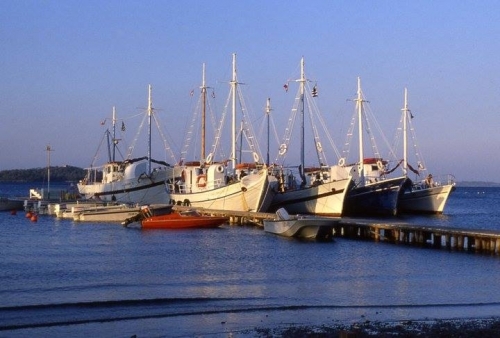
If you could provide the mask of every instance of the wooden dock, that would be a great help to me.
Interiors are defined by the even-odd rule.
[[[437,227],[396,222],[369,219],[339,218],[338,222],[332,229],[334,237],[362,240],[368,240],[430,248],[438,248],[460,252],[470,252],[500,255],[500,231],[443,227]],[[194,209],[202,214],[209,215],[230,217],[230,224],[236,225],[251,224],[262,226],[264,219],[275,219],[275,213],[243,212],[178,206],[174,206],[174,210],[183,210]]]
[[[500,254],[500,231],[444,227],[436,227],[393,222],[378,222],[371,220],[342,219],[340,223],[334,228],[335,236],[347,238],[380,241],[398,244],[404,244],[425,247],[446,249],[452,251],[465,251],[498,255]]]

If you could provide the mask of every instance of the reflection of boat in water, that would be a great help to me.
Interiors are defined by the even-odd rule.
[[[116,127],[116,115],[113,109],[113,131],[112,136],[108,129],[106,135],[108,139],[108,148],[109,161],[101,168],[93,167],[89,169],[86,177],[78,183],[78,191],[87,199],[95,199],[107,202],[132,203],[148,204],[153,203],[164,203],[169,200],[165,185],[166,179],[172,176],[172,169],[168,164],[163,161],[158,161],[151,158],[151,124],[154,112],[153,111],[151,96],[151,86],[149,86],[148,104],[147,115],[149,126],[148,156],[133,159],[129,158],[123,161],[116,161],[115,156],[116,148],[119,141],[116,137],[115,133]],[[98,169],[102,169],[102,180],[97,181]],[[121,129],[124,130],[124,124]]]
[[[171,211],[171,212],[156,216],[147,217],[140,222],[143,229],[192,229],[211,228],[215,228],[229,221],[229,217],[204,216],[193,210],[181,211]]]
[[[295,182],[295,177],[290,170],[283,169],[277,174],[279,178],[279,188],[273,199],[270,210],[275,210],[283,207],[292,213],[338,216],[342,214],[345,197],[351,182],[349,175],[343,168],[337,165],[333,166],[326,165],[327,161],[320,139],[318,128],[314,119],[323,121],[318,108],[313,99],[317,94],[316,85],[310,90],[304,69],[304,58],[301,58],[301,74],[300,79],[296,80],[300,85],[283,139],[276,162],[284,163],[285,157],[288,152],[292,138],[292,133],[298,111],[300,123],[300,158],[299,173],[301,184]],[[306,115],[310,115],[310,122],[314,136],[314,149],[319,163],[317,168],[305,168],[305,133],[304,128]],[[324,132],[331,141],[328,130],[322,122]],[[305,114],[306,106],[310,112]]]
[[[175,171],[178,175],[168,185],[171,203],[203,208],[238,211],[266,211],[272,199],[271,186],[275,178],[269,175],[267,166],[261,162],[257,143],[251,131],[250,119],[246,117],[243,121],[245,135],[250,147],[252,157],[248,163],[237,163],[236,142],[236,102],[238,86],[238,81],[236,75],[236,55],[233,54],[231,90],[230,95],[232,111],[231,139],[232,149],[228,160],[220,155],[222,134],[226,111],[224,112],[215,136],[211,152],[205,157],[204,140],[205,131],[204,122],[206,117],[202,116],[201,161],[185,162],[175,167]],[[203,75],[202,96],[204,103],[206,99],[206,87]],[[242,101],[242,95],[239,95],[240,105],[244,105]],[[240,153],[239,162],[243,161]],[[218,161],[213,158],[221,156]],[[245,114],[244,108],[241,114]]]
[[[266,232],[286,237],[290,237],[308,239],[322,239],[324,240],[331,239],[333,234],[333,227],[338,223],[339,219],[325,217],[321,217],[309,215],[289,215],[284,208],[281,208],[276,211],[277,218],[272,220],[268,219],[264,219],[264,229]]]
[[[401,177],[391,178],[386,176],[395,169],[387,169],[388,162],[384,160],[379,156],[372,158],[364,158],[363,130],[364,126],[363,121],[367,119],[366,113],[364,107],[365,100],[361,90],[361,82],[358,77],[358,86],[356,102],[356,113],[358,121],[359,153],[359,158],[357,163],[345,165],[345,157],[340,159],[339,165],[343,165],[351,175],[354,182],[353,186],[348,191],[344,206],[344,215],[348,216],[371,215],[396,215],[398,206],[398,196],[403,185],[407,181],[406,177]],[[372,148],[378,153],[372,132],[368,130],[372,144]],[[347,135],[352,135],[354,130],[350,130]],[[354,128],[355,123],[353,122],[350,127]]]
[[[451,193],[455,188],[455,181],[453,175],[447,175],[443,177],[434,177],[430,174],[421,176],[422,172],[426,174],[427,170],[420,152],[418,150],[415,155],[417,162],[417,168],[413,168],[409,163],[408,148],[408,130],[410,130],[412,136],[414,148],[416,147],[415,133],[412,124],[413,115],[408,108],[408,101],[407,90],[405,87],[405,95],[403,113],[401,121],[403,125],[403,172],[406,177],[409,173],[408,170],[414,173],[416,178],[412,183],[407,185],[401,195],[400,193],[398,211],[404,213],[417,213],[442,214],[447,201]],[[421,178],[425,176],[425,179]]]

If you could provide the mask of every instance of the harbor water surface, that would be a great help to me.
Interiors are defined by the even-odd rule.
[[[224,226],[218,229],[179,231],[147,231],[107,223],[79,223],[41,215],[36,223],[25,218],[23,211],[15,215],[0,212],[0,281],[0,337],[49,336],[151,337],[166,336],[246,336],[255,328],[269,328],[293,325],[330,325],[353,322],[500,317],[500,256],[470,253],[337,238],[330,242],[316,242],[292,240],[270,235],[257,226]],[[393,219],[414,224],[500,230],[500,188],[458,188],[449,199],[444,216],[404,216]],[[29,185],[0,184],[0,194],[26,195]]]

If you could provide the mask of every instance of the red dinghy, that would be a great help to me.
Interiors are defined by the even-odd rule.
[[[141,223],[143,229],[184,229],[207,228],[215,228],[229,221],[229,217],[204,216],[195,211],[191,210],[192,211],[172,211],[172,213],[149,217],[142,220]]]

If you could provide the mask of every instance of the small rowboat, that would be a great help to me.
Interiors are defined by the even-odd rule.
[[[193,210],[187,211],[173,211],[170,213],[146,218],[141,221],[142,229],[184,229],[215,228],[229,221],[229,217],[204,216]]]

